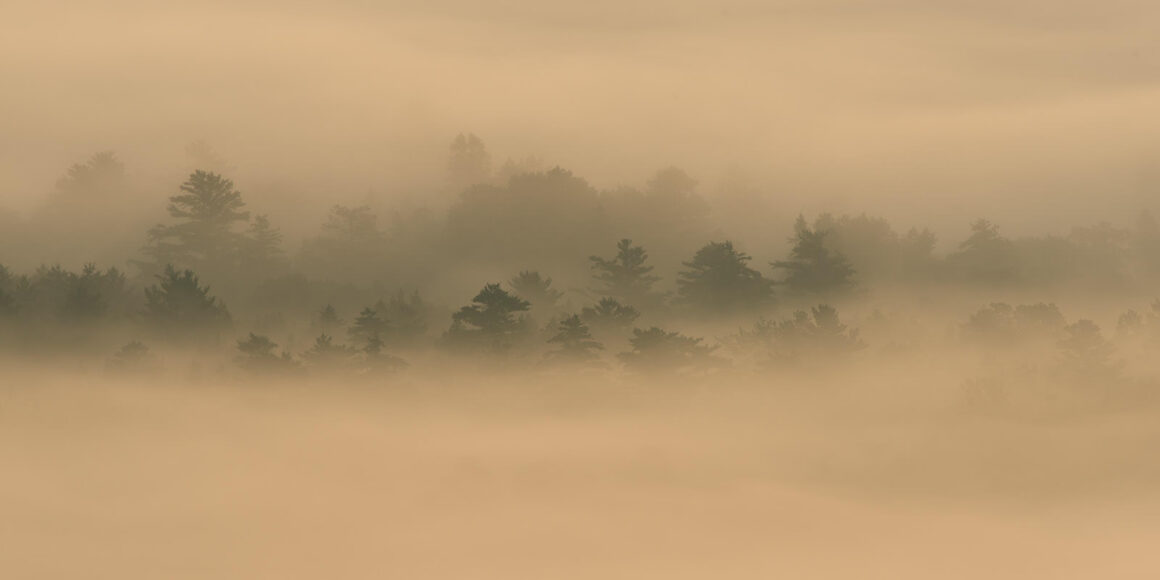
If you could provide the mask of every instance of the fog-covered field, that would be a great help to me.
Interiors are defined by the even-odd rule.
[[[588,0],[579,3],[524,0],[244,0],[162,3],[137,0],[17,0],[0,6],[0,580],[82,579],[868,579],[1149,579],[1160,577],[1160,365],[1160,38],[1155,0]]]
[[[1024,417],[984,415],[962,409],[933,372],[881,372],[806,384],[733,381],[656,384],[562,377],[416,377],[391,384],[121,381],[38,372],[14,376],[0,399],[0,459],[3,463],[0,569],[12,578],[645,578],[1147,578],[1159,571],[1153,553],[1160,526],[1160,469],[1153,456],[1160,437],[1157,410]]]

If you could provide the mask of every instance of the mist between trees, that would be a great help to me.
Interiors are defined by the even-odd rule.
[[[1145,211],[1128,227],[1104,223],[1076,226],[1051,236],[1011,237],[989,220],[964,218],[970,235],[941,243],[930,229],[901,227],[869,214],[801,215],[792,208],[771,208],[756,195],[729,198],[729,209],[701,194],[696,180],[675,166],[657,171],[643,187],[599,191],[577,174],[530,158],[494,166],[480,138],[461,134],[450,145],[446,194],[420,206],[333,205],[308,236],[290,243],[269,215],[279,208],[252,206],[222,160],[202,144],[190,149],[203,166],[143,207],[122,161],[106,151],[68,169],[44,210],[25,221],[11,219],[2,237],[4,261],[23,262],[22,253],[63,247],[62,256],[92,255],[105,261],[71,269],[49,263],[27,271],[0,266],[0,346],[11,359],[65,359],[114,373],[199,373],[364,377],[388,382],[397,374],[446,367],[544,373],[565,372],[700,379],[741,374],[767,376],[823,373],[886,361],[924,360],[934,355],[968,363],[960,389],[963,404],[984,407],[1066,402],[1102,408],[1151,400],[1159,387],[1148,356],[1160,341],[1160,225]],[[165,216],[150,226],[143,220],[160,209]]]

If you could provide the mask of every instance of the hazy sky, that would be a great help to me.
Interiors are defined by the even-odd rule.
[[[1160,184],[1160,45],[1160,3],[1144,1],[741,1],[429,2],[340,1],[336,2],[8,2],[0,26],[0,202],[21,209],[32,206],[67,165],[102,149],[116,149],[135,175],[167,178],[181,165],[185,143],[204,138],[236,165],[239,184],[278,180],[321,190],[403,190],[440,178],[447,142],[460,130],[482,135],[498,160],[534,154],[587,176],[599,187],[641,182],[656,167],[674,163],[690,169],[711,193],[726,167],[742,167],[769,195],[943,224],[986,211],[1036,227],[1041,201],[1052,199],[1052,223],[1087,221],[1089,211],[1116,218],[1149,203]]]

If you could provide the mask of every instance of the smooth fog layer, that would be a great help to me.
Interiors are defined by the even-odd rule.
[[[182,3],[28,2],[0,7],[0,579],[484,578],[1125,579],[1157,577],[1154,540],[1160,536],[1160,370],[1154,354],[1160,346],[1160,115],[1160,3],[1153,1],[622,1],[553,2],[213,1]]]
[[[98,150],[115,149],[138,172],[172,178],[188,141],[207,139],[235,163],[238,182],[291,184],[316,196],[414,188],[440,180],[448,136],[467,129],[484,136],[500,157],[535,155],[589,177],[600,187],[639,182],[650,169],[676,163],[702,178],[709,195],[726,176],[740,170],[794,209],[808,196],[811,210],[885,210],[887,217],[917,219],[941,227],[962,227],[958,215],[984,212],[1013,226],[1044,229],[1052,224],[1032,210],[1050,199],[1056,220],[1076,221],[1082,214],[1117,220],[1148,202],[1159,183],[1153,166],[1160,151],[1156,115],[1160,54],[1154,28],[1160,9],[1152,2],[1121,0],[1109,2],[761,2],[543,2],[324,3],[204,2],[193,5],[58,2],[11,5],[0,28],[0,69],[6,82],[0,97],[0,184],[3,206],[33,208],[64,167]]]
[[[536,384],[520,381],[406,381],[385,392],[317,384],[309,391],[252,381],[246,386],[89,382],[81,391],[66,377],[33,379],[8,395],[0,412],[0,457],[10,469],[1,483],[0,569],[17,578],[376,578],[723,578],[900,579],[1144,578],[1158,572],[1153,555],[1160,506],[1154,492],[1159,472],[1145,459],[1160,439],[1154,414],[1066,424],[1016,424],[926,408],[916,415],[884,402],[898,395],[898,377],[883,373],[825,395],[739,383],[703,391],[665,385],[605,386],[558,380]]]

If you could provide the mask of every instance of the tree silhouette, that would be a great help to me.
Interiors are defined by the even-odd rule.
[[[1009,284],[1019,281],[1019,265],[1014,243],[1000,235],[998,226],[984,219],[979,219],[971,224],[971,234],[960,245],[959,251],[947,257],[947,264],[953,274],[965,281],[988,284]]]
[[[416,346],[415,342],[426,335],[431,308],[416,291],[409,295],[400,290],[395,294],[389,297],[385,302],[380,300],[375,306],[375,311],[390,322],[383,336],[384,341],[394,346]]]
[[[617,243],[617,254],[611,259],[605,259],[598,256],[590,256],[594,278],[602,284],[597,290],[601,294],[622,300],[631,304],[644,305],[656,299],[651,287],[661,278],[651,274],[653,267],[645,265],[648,255],[643,246],[633,246],[631,239],[624,238]]]
[[[335,331],[343,326],[344,322],[338,315],[334,306],[330,304],[326,304],[323,308],[318,311],[315,315],[311,325],[312,330],[325,334],[331,334]]]
[[[178,271],[168,264],[163,274],[157,276],[159,282],[145,289],[145,317],[163,332],[175,337],[203,337],[214,335],[229,325],[230,317],[224,305],[209,293],[210,287],[200,285],[198,277],[190,270]]]
[[[582,308],[580,316],[584,322],[598,329],[617,329],[630,327],[640,314],[636,309],[631,306],[624,305],[612,297],[604,297],[594,306]]]
[[[541,311],[549,311],[555,308],[563,293],[551,287],[552,283],[552,277],[544,277],[537,271],[530,271],[524,270],[510,280],[509,284],[517,295],[527,300],[531,306]]]
[[[265,276],[269,276],[284,268],[286,264],[285,254],[281,246],[282,240],[282,233],[270,223],[267,215],[255,215],[251,221],[246,236],[241,240],[242,248],[241,263],[244,271]]]
[[[256,334],[251,332],[246,339],[237,341],[237,350],[242,354],[236,359],[240,367],[252,372],[286,372],[294,369],[296,364],[288,353],[284,351],[279,355],[275,354],[278,345],[266,336]]]
[[[103,151],[95,154],[84,164],[73,164],[67,171],[65,176],[58,180],[56,187],[66,201],[75,202],[85,198],[103,198],[125,187],[125,166],[112,151]],[[86,204],[86,207],[96,207],[93,205]]]
[[[706,313],[726,313],[743,311],[761,307],[772,301],[771,282],[745,264],[752,258],[734,249],[731,241],[709,243],[696,252],[692,260],[683,263],[687,270],[678,273],[678,301],[694,310]]]
[[[709,370],[723,365],[724,361],[712,354],[716,347],[711,347],[701,344],[702,339],[686,336],[677,332],[670,332],[654,326],[646,330],[638,328],[633,329],[633,336],[629,341],[632,348],[629,352],[620,353],[618,357],[628,370],[648,374],[677,374],[687,372]]]
[[[1120,373],[1120,364],[1112,359],[1115,349],[1114,345],[1104,338],[1098,326],[1089,320],[1080,320],[1065,327],[1063,337],[1058,344],[1061,368],[1067,378],[1089,387],[1098,386],[1107,389],[1110,381],[1118,380]]]
[[[363,309],[352,325],[348,330],[348,335],[357,348],[365,350],[369,349],[380,352],[384,343],[383,338],[389,328],[389,322],[380,317],[375,309],[368,307]]]
[[[170,225],[157,225],[148,231],[148,243],[144,251],[157,264],[175,264],[188,267],[210,265],[215,268],[233,265],[243,241],[242,235],[234,230],[234,226],[249,220],[249,213],[243,210],[245,203],[231,181],[218,174],[197,170],[179,187],[183,193],[170,197],[167,212],[178,222]]]
[[[324,333],[319,335],[310,349],[303,353],[301,357],[308,368],[323,371],[337,371],[348,367],[357,351],[353,348],[340,344],[333,344],[333,337]]]
[[[488,181],[491,175],[491,158],[482,140],[474,134],[470,133],[465,135],[461,133],[451,143],[448,164],[448,174],[454,188],[459,189]]]
[[[548,353],[547,357],[552,360],[580,363],[592,362],[600,357],[595,351],[602,350],[603,346],[593,339],[588,327],[583,323],[579,315],[574,314],[558,322],[556,326],[557,332],[547,342],[559,345],[558,349]]]
[[[854,352],[865,348],[866,344],[859,336],[859,331],[842,323],[836,309],[828,304],[821,304],[806,311],[796,310],[791,318],[779,321],[759,320],[751,330],[744,330],[737,336],[737,342],[744,348],[757,347],[760,365],[809,362],[829,365]]]
[[[384,252],[388,249],[387,238],[379,226],[378,217],[369,206],[350,207],[336,204],[329,211],[322,226],[320,235],[306,240],[301,250],[301,263],[307,268],[328,278],[366,282],[374,280],[382,272],[372,266],[382,260]]]
[[[155,370],[160,366],[157,357],[151,353],[149,348],[141,342],[133,340],[123,346],[112,356],[107,361],[107,368],[112,371],[125,372],[141,372]]]
[[[826,231],[816,228],[811,230],[803,217],[799,216],[795,224],[795,234],[790,240],[793,245],[788,260],[776,261],[771,264],[775,269],[782,269],[788,273],[780,283],[785,285],[791,294],[817,296],[825,298],[839,297],[850,292],[854,287],[854,269],[844,255],[828,248],[825,243]]]
[[[528,302],[503,290],[499,284],[487,284],[472,300],[473,304],[463,307],[452,315],[452,325],[446,336],[446,340],[453,345],[471,345],[495,352],[505,351],[511,346],[512,338],[524,328],[522,319],[516,317],[515,313],[527,311],[530,306]]]

